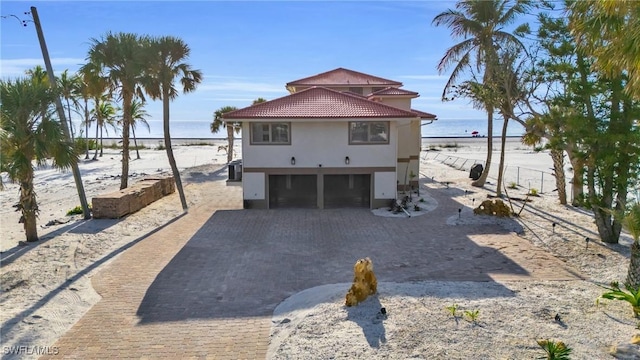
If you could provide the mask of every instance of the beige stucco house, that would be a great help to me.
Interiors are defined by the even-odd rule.
[[[285,84],[290,95],[227,113],[224,117],[226,122],[242,122],[242,183],[245,208],[270,208],[293,207],[320,208],[353,207],[375,208],[388,206],[391,200],[396,198],[398,189],[417,185],[421,139],[421,121],[435,121],[436,115],[412,109],[411,102],[419,93],[401,89],[402,83],[342,68],[333,70]]]

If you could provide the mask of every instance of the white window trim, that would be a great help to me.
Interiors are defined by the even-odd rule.
[[[250,145],[291,145],[291,122],[251,122],[249,128],[250,126]],[[272,125],[278,125],[283,124],[287,125],[288,131],[287,138],[287,142],[272,142],[271,137]],[[269,125],[269,134],[270,140],[267,142],[262,141],[258,142],[254,141],[254,138],[253,134],[255,125],[261,125],[259,126],[265,125]]]
[[[348,135],[349,145],[388,145],[390,142],[390,121],[352,121],[348,123],[348,130],[349,134]],[[387,139],[384,141],[373,141],[369,140],[365,141],[352,141],[352,123],[365,123],[369,124],[374,123],[385,123],[387,132]],[[371,134],[368,130],[368,138]]]

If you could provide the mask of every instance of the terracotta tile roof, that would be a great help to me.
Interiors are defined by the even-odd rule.
[[[372,85],[379,86],[402,86],[402,82],[399,82],[370,75],[343,68],[338,68],[333,70],[290,82],[286,84],[287,87],[292,86],[329,86],[342,85],[347,86],[351,85],[362,86]]]
[[[417,92],[401,89],[393,87],[387,87],[387,88],[374,92],[368,95],[368,97],[379,96],[394,96],[398,95],[405,96],[409,95],[410,96],[418,97],[419,95]]]
[[[227,120],[236,119],[289,119],[312,118],[418,118],[417,114],[377,102],[371,101],[359,96],[340,92],[322,87],[313,87],[283,97],[234,111],[225,114],[223,118]]]
[[[341,93],[347,94],[363,98],[367,99],[366,98],[368,97],[354,92],[348,91],[341,91]]]
[[[411,112],[415,113],[417,115],[422,119],[436,119],[437,115],[429,113],[414,109],[411,109]]]

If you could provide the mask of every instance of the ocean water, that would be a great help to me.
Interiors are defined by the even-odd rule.
[[[471,137],[473,131],[478,131],[478,136],[487,136],[487,130],[486,119],[439,119],[430,124],[422,126],[422,137]],[[215,134],[211,133],[210,128],[210,122],[206,121],[172,121],[170,125],[171,138],[191,138],[195,139],[212,138],[226,138],[226,130]],[[142,126],[136,127],[136,136],[139,138],[163,138],[163,127],[162,120],[148,120],[150,131]],[[524,128],[518,123],[513,121],[509,122],[507,136],[520,136],[524,134]],[[494,127],[493,132],[494,136],[501,136],[503,120],[494,120]],[[108,134],[104,134],[105,137],[113,138],[118,137],[119,133],[115,133],[113,129],[108,129]],[[90,127],[89,132],[90,136],[95,136],[95,128]],[[79,123],[75,123],[75,133],[78,133],[80,129]]]
[[[479,136],[487,136],[487,123],[486,119],[439,119],[430,124],[422,126],[422,137],[470,137],[474,131],[477,131]],[[509,121],[507,131],[507,136],[522,136],[525,131],[524,127],[514,121]],[[502,119],[494,119],[493,126],[493,136],[501,136],[503,121]]]

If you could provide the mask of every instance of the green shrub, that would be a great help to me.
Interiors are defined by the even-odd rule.
[[[516,182],[510,182],[508,186],[511,189],[517,189],[518,186]]]
[[[538,190],[539,189],[534,188],[530,188],[529,193],[529,195],[533,196],[537,196],[539,195]]]
[[[475,324],[477,322],[479,315],[479,310],[475,309],[477,310],[469,311],[471,310],[465,310],[464,312],[464,316],[471,322]]]
[[[459,306],[457,305],[459,304],[453,304],[451,305],[446,307],[446,311],[447,309],[449,312],[454,318],[457,317],[457,310]]]
[[[537,342],[540,347],[546,352],[546,355],[537,359],[558,360],[570,360],[569,356],[573,350],[568,347],[561,341],[556,342],[549,340],[538,340]]]
[[[604,288],[608,290],[599,297],[610,300],[619,300],[628,302],[632,307],[633,313],[636,318],[640,318],[640,288],[634,288],[630,286],[625,286],[624,290],[620,288],[618,282],[612,282],[609,287]]]
[[[83,138],[75,138],[74,141],[74,147],[79,154],[83,153],[86,149],[87,139]],[[95,139],[89,139],[89,149],[91,150],[95,150],[97,145]]]
[[[534,152],[540,152],[544,150],[544,147],[542,146],[537,146],[533,148]]]
[[[211,146],[213,145],[207,142],[195,142],[193,143],[189,143],[182,145],[185,146]]]
[[[67,211],[66,215],[69,216],[74,215],[83,214],[83,210],[81,206],[79,205],[72,209],[68,211]],[[89,203],[88,205],[89,209],[91,209],[91,205]]]

